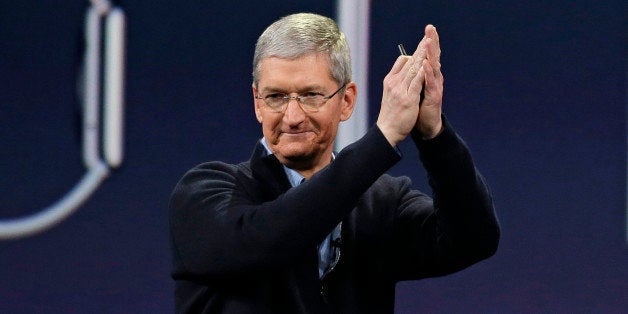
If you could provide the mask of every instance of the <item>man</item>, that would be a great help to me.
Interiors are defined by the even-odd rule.
[[[393,313],[394,293],[397,281],[445,275],[462,269],[494,254],[498,243],[499,231],[488,190],[473,163],[466,147],[441,115],[443,83],[439,60],[440,52],[438,34],[429,24],[413,56],[400,56],[385,79],[380,112],[376,124],[359,140],[336,154],[332,152],[338,124],[350,117],[356,101],[357,87],[351,80],[350,56],[345,38],[331,19],[313,14],[295,14],[283,18],[270,25],[259,38],[255,50],[252,91],[256,116],[262,127],[263,138],[257,144],[250,160],[236,165],[214,162],[203,163],[184,175],[172,194],[170,223],[173,246],[176,307],[178,312],[203,313]],[[433,199],[412,188],[408,177],[394,178],[384,173],[402,157],[395,146],[409,135],[416,144],[433,189]]]

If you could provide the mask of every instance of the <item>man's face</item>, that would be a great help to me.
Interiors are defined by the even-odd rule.
[[[354,83],[348,83],[347,87],[331,98],[316,112],[306,112],[294,98],[290,100],[284,112],[273,112],[266,107],[263,99],[255,99],[255,111],[257,119],[262,125],[263,133],[269,147],[281,163],[296,170],[318,170],[330,162],[333,149],[333,144],[340,121],[348,120],[352,112],[356,94],[356,88]],[[271,57],[263,59],[260,63],[258,86],[253,85],[253,95],[263,97],[275,93],[284,94],[292,96],[303,95],[311,92],[318,93],[328,96],[341,87],[332,79],[329,69],[329,62],[327,58],[318,54],[309,54],[293,60]]]

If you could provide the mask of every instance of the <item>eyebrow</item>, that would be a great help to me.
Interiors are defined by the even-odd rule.
[[[312,84],[314,85],[308,85],[298,89],[298,90],[295,92],[300,93],[311,91],[317,91],[324,92],[325,88],[317,84]],[[269,86],[268,87],[264,87],[261,91],[267,93],[282,93],[287,94],[290,93],[286,91],[286,89],[281,88],[277,87]]]

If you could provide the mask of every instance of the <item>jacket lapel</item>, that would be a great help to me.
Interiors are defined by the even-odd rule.
[[[265,200],[273,200],[292,187],[286,175],[282,165],[274,155],[268,155],[262,144],[258,141],[250,160],[250,164],[253,182],[254,180],[262,193]]]

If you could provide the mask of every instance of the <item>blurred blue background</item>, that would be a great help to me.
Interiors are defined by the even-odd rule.
[[[369,83],[370,107],[370,124],[374,123],[381,95],[381,82],[397,56],[397,43],[412,47],[419,41],[425,23],[436,24],[440,35],[445,86],[444,113],[470,146],[476,163],[491,185],[504,236],[495,257],[447,277],[398,284],[396,313],[625,312],[628,305],[628,256],[626,202],[627,12],[625,1],[530,1],[509,3],[497,1],[372,1]],[[18,240],[0,241],[0,313],[171,313],[173,309],[166,202],[175,183],[186,170],[207,159],[237,162],[248,158],[261,130],[253,114],[250,78],[254,42],[266,26],[282,15],[305,11],[336,17],[335,1],[117,1],[127,14],[128,34],[125,161],[75,214],[47,232]],[[83,23],[88,1],[0,1],[0,220],[33,214],[63,196],[82,177],[80,112],[76,86],[83,52]],[[427,189],[424,171],[413,161],[417,154],[406,140],[400,148],[407,157],[390,171],[411,176],[417,188]]]

